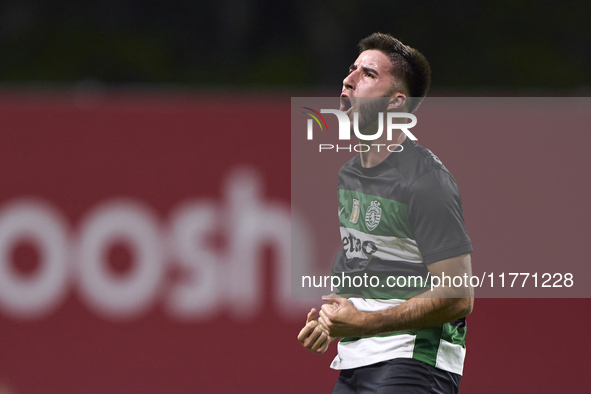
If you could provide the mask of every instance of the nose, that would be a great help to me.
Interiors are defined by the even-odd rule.
[[[355,86],[355,78],[354,76],[356,72],[357,71],[353,71],[347,75],[344,79],[343,81],[343,85],[345,89],[353,90]]]

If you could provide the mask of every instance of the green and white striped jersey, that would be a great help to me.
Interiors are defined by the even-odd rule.
[[[369,168],[361,167],[359,155],[347,162],[339,171],[338,190],[340,230],[343,247],[333,263],[332,275],[351,278],[339,287],[338,294],[345,296],[361,311],[376,311],[397,306],[414,296],[424,291],[425,287],[414,285],[389,286],[386,281],[393,277],[414,278],[428,279],[428,264],[472,252],[471,242],[464,225],[460,193],[454,178],[432,152],[407,138],[401,152],[392,153],[379,165]],[[465,352],[466,323],[465,318],[429,329],[359,338],[342,338],[338,344],[338,354],[330,366],[335,369],[350,369],[400,357],[413,358],[447,371],[462,374]],[[363,276],[376,278],[371,284],[359,286]]]

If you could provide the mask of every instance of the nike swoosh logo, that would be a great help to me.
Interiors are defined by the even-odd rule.
[[[343,206],[339,211],[339,213],[338,211],[339,217],[340,215],[344,209],[346,207]]]

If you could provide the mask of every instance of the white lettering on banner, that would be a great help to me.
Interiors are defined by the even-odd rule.
[[[0,306],[9,314],[23,318],[42,317],[52,312],[62,300],[66,292],[69,278],[68,261],[68,231],[66,221],[60,213],[42,201],[29,199],[23,199],[4,205],[0,210]],[[40,266],[31,277],[18,275],[11,267],[11,250],[17,243],[26,240],[32,242],[38,249]]]
[[[79,276],[79,290],[94,310],[108,317],[128,319],[140,314],[151,305],[162,281],[163,273],[163,258],[160,232],[156,217],[149,209],[136,202],[111,200],[95,209],[85,218],[80,230],[79,249],[77,264]],[[108,248],[118,241],[123,241],[130,246],[135,257],[133,269],[123,277],[115,275],[107,268],[106,259]]]
[[[309,310],[310,300],[293,299],[291,293],[291,246],[297,247],[297,259],[304,265],[295,268],[294,273],[313,272],[310,245],[304,220],[292,212],[287,204],[263,199],[263,184],[257,172],[239,169],[226,179],[225,196],[222,204],[212,200],[190,200],[173,209],[169,224],[161,225],[154,211],[139,201],[118,199],[111,199],[103,202],[83,217],[78,234],[71,234],[64,216],[46,203],[36,200],[17,200],[0,207],[0,313],[18,319],[33,319],[47,316],[59,307],[70,287],[74,285],[86,305],[101,317],[113,320],[130,320],[143,315],[158,302],[162,302],[167,313],[174,319],[189,320],[206,320],[223,311],[229,311],[234,318],[251,319],[263,311],[264,299],[263,280],[262,254],[266,246],[272,249],[276,266],[273,284],[276,311],[288,318],[300,318],[303,311]],[[12,268],[11,251],[23,239],[32,241],[39,253],[39,267],[31,277],[22,275]],[[116,243],[123,243],[132,251],[133,261],[132,268],[120,276],[109,268],[108,251]],[[216,248],[211,241],[212,234],[219,234],[228,241],[224,248]],[[176,281],[167,280],[167,270],[179,268],[181,274]],[[292,224],[299,235],[291,239]]]
[[[221,258],[207,241],[207,235],[218,230],[219,217],[216,204],[212,201],[187,203],[176,209],[172,216],[169,238],[170,250],[174,255],[173,259],[185,273],[180,281],[172,288],[166,301],[168,306],[167,310],[175,317],[181,319],[204,318],[214,313],[220,302],[219,297],[218,273],[221,262]]]
[[[254,173],[247,171],[233,174],[227,183],[226,194],[229,198],[226,224],[229,226],[225,233],[230,234],[230,251],[228,271],[224,277],[230,279],[229,283],[225,283],[222,287],[228,289],[234,316],[243,318],[253,315],[262,304],[258,301],[262,296],[263,282],[262,284],[263,271],[260,263],[262,259],[263,245],[273,246],[278,264],[276,284],[280,284],[280,289],[289,289],[290,277],[291,230],[290,213],[288,206],[278,203],[261,201],[262,187],[260,180]],[[279,298],[283,299],[287,294],[280,294]]]

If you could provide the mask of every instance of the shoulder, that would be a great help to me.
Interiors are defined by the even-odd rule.
[[[429,149],[420,145],[415,141],[407,140],[404,145],[404,150],[405,154],[397,167],[405,181],[409,192],[435,188],[439,187],[448,188],[450,187],[457,188],[456,182],[449,170],[444,165],[440,159]]]
[[[339,184],[343,182],[344,180],[361,176],[361,172],[359,170],[360,165],[359,162],[359,155],[355,155],[355,156],[342,165],[339,171],[338,176],[339,180]]]
[[[355,168],[359,159],[359,155],[355,155],[341,166],[339,173],[344,172],[351,171],[351,169]]]
[[[407,185],[411,186],[419,179],[430,173],[433,175],[446,176],[451,176],[451,175],[440,159],[429,149],[420,145],[416,141],[412,141],[407,139],[403,145],[404,146],[403,155],[397,166],[398,170],[405,179]]]

